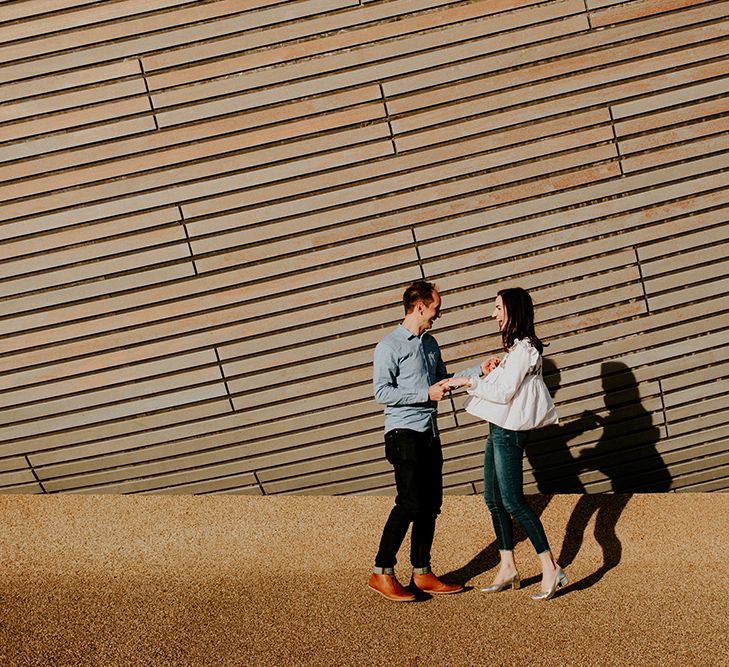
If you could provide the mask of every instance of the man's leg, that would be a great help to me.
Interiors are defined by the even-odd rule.
[[[422,573],[429,571],[432,545],[434,537],[437,516],[441,510],[443,494],[442,473],[443,460],[440,440],[436,438],[431,438],[429,434],[423,439],[419,452],[420,456],[418,471],[419,482],[417,486],[418,505],[419,510],[413,520],[411,539],[411,561],[413,568]]]
[[[394,576],[394,567],[397,561],[397,554],[409,527],[418,513],[418,482],[420,475],[416,461],[417,455],[418,433],[405,429],[395,429],[385,434],[385,450],[388,461],[393,465],[397,492],[394,506],[385,524],[375,561],[375,568],[368,586],[392,601],[412,601],[416,597],[404,589]]]
[[[419,451],[422,456],[418,488],[420,509],[413,523],[411,539],[411,560],[413,567],[413,582],[421,591],[433,594],[448,594],[463,591],[463,585],[445,583],[437,578],[431,571],[431,550],[433,542],[437,517],[441,509],[443,497],[443,486],[442,477],[443,459],[440,439],[427,435]]]
[[[397,561],[397,553],[407,533],[408,528],[418,515],[420,498],[421,493],[419,489],[422,473],[419,469],[417,445],[421,444],[418,440],[419,433],[405,429],[395,429],[385,435],[386,458],[393,465],[397,492],[394,505],[384,527],[375,563],[376,568],[394,568]]]

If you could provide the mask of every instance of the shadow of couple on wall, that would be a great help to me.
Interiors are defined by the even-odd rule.
[[[671,487],[671,476],[656,447],[660,434],[649,411],[643,406],[637,381],[631,369],[622,362],[611,361],[601,364],[601,381],[605,410],[584,410],[576,420],[540,429],[526,446],[526,453],[538,493],[527,498],[537,515],[542,515],[554,494],[580,494],[566,526],[560,554],[555,558],[562,567],[566,567],[574,561],[582,546],[588,523],[595,516],[594,536],[602,551],[602,563],[593,573],[569,586],[573,591],[588,588],[596,583],[622,560],[622,545],[615,529],[621,515],[634,493],[667,492]],[[498,549],[494,541],[461,567],[445,576],[454,581],[465,582],[497,566],[499,562]],[[561,374],[554,362],[545,357],[543,373],[551,394],[556,397],[561,385]],[[594,440],[599,428],[600,432],[595,444],[583,446],[576,455],[569,449],[571,441],[577,446]],[[515,541],[525,540],[526,536],[519,525],[515,524]],[[540,579],[524,580],[527,585]]]

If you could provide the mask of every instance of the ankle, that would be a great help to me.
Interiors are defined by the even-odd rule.
[[[505,582],[518,577],[518,572],[515,566],[508,566],[500,568],[494,580],[495,583],[500,583]]]
[[[542,571],[542,575],[544,579],[550,579],[554,577],[559,570],[559,566],[555,564],[550,564],[552,565],[547,565],[543,566]]]

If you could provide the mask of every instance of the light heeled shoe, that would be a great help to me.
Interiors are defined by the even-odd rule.
[[[553,582],[547,591],[543,591],[537,594],[531,595],[531,599],[536,600],[548,600],[553,597],[557,589],[569,583],[568,579],[562,568],[558,567],[555,577]]]
[[[480,592],[490,593],[494,593],[499,592],[510,586],[515,590],[519,589],[521,581],[518,573],[509,579],[503,582],[497,584],[493,584],[485,587],[480,588]]]

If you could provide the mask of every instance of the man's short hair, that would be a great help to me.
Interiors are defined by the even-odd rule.
[[[432,283],[424,281],[415,281],[406,289],[403,295],[403,304],[406,315],[413,311],[417,303],[421,301],[427,306],[434,301],[434,292],[436,292],[436,286]]]

